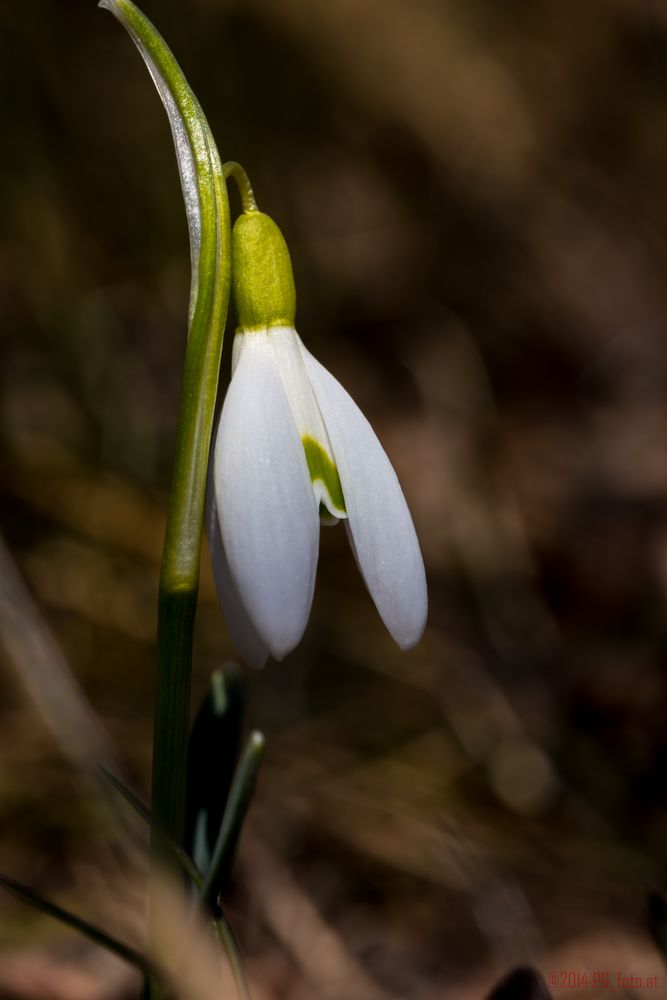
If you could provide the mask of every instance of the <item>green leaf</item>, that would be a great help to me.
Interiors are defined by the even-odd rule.
[[[171,839],[160,826],[155,818],[146,805],[123,783],[103,766],[100,764],[100,769],[105,777],[113,787],[128,803],[156,834],[163,846],[171,855],[197,889],[201,889],[203,885],[203,877],[201,872],[186,852]]]
[[[254,790],[265,743],[263,734],[254,730],[249,737],[240,761],[237,767],[214,850],[212,860],[200,896],[201,900],[216,913],[218,897],[228,878],[231,868],[235,851],[243,824]]]
[[[8,876],[0,875],[0,885],[16,897],[79,932],[102,947],[116,955],[146,974],[151,972],[148,960],[135,950],[119,941],[101,929],[40,896],[30,887]]]
[[[197,713],[191,732],[189,743],[185,846],[203,873],[208,869],[214,845],[222,820],[241,746],[244,706],[244,695],[241,670],[236,663],[231,662],[212,674],[209,687]]]
[[[224,913],[220,912],[217,918],[214,922],[217,934],[226,952],[240,1000],[250,1000],[250,994],[241,959],[238,943],[231,927]]]
[[[173,843],[157,825],[155,819],[143,802],[115,776],[101,766],[104,776],[145,822],[157,833],[166,849],[171,852],[185,873],[200,892],[203,888],[203,876],[186,852]],[[224,912],[220,909],[214,922],[218,936],[227,956],[240,1000],[249,1000],[249,992],[241,959],[239,946],[232,928]],[[150,997],[150,985],[148,979],[144,985],[144,998]]]
[[[214,165],[213,160],[217,152],[211,133],[201,108],[168,46],[148,19],[130,0],[100,0],[99,6],[110,11],[124,26],[137,46],[146,64],[166,111],[173,136],[190,238],[192,272],[191,316],[196,301],[199,272],[199,259],[202,247],[202,214],[211,213],[212,180]]]

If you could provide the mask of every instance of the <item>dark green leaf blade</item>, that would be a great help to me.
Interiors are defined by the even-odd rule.
[[[212,674],[209,687],[197,713],[192,729],[189,742],[185,846],[202,871],[207,871],[222,821],[241,747],[244,707],[244,693],[240,668],[235,662],[230,662]]]
[[[146,974],[150,973],[150,965],[147,959],[129,946],[119,941],[97,926],[43,898],[30,887],[6,875],[0,875],[0,884],[9,892],[21,900],[77,931],[107,950],[113,953]]]
[[[264,735],[258,731],[253,731],[250,735],[236,770],[214,850],[210,867],[205,878],[204,886],[201,892],[201,898],[215,913],[218,897],[229,876],[235,851],[241,831],[254,790],[265,744]]]
[[[201,889],[203,884],[203,876],[196,865],[185,851],[176,844],[164,831],[146,805],[126,786],[115,776],[100,764],[101,770],[105,777],[113,787],[128,803],[156,834],[166,849],[178,863],[187,877],[191,880],[197,889]]]

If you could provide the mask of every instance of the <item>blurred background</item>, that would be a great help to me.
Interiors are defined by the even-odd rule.
[[[144,9],[167,38],[207,114],[223,158],[244,163],[261,207],[278,221],[291,247],[298,294],[297,326],[308,347],[350,391],[376,428],[409,498],[427,567],[431,611],[424,641],[408,655],[394,647],[364,589],[342,529],[323,529],[315,604],[304,642],[286,661],[247,675],[247,721],[267,734],[266,758],[227,903],[258,998],[481,998],[508,967],[530,961],[548,977],[574,971],[592,976],[581,995],[594,996],[593,972],[645,978],[628,996],[666,995],[667,972],[646,930],[646,887],[663,884],[667,860],[665,618],[667,579],[667,284],[667,4],[662,0],[328,0],[145,0]],[[187,233],[168,122],[140,58],[119,25],[90,0],[0,7],[3,155],[0,162],[0,463],[2,631],[0,635],[0,868],[99,922],[115,925],[119,831],[87,781],[109,744],[136,789],[146,795],[150,769],[156,590],[170,476],[189,285]],[[122,964],[5,896],[0,899],[0,997],[126,998],[136,995],[136,981]],[[192,698],[199,702],[212,671],[232,655],[204,552]]]

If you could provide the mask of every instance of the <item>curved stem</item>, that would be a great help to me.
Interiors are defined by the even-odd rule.
[[[258,211],[258,207],[249,177],[244,168],[237,161],[228,161],[224,163],[222,168],[225,179],[233,178],[235,182],[241,198],[243,212],[246,214]]]
[[[174,470],[168,508],[158,596],[157,675],[153,746],[152,811],[158,825],[175,845],[182,846],[185,822],[190,688],[193,634],[198,591],[201,538],[203,529],[207,471],[224,330],[231,283],[231,231],[228,199],[220,158],[205,117],[174,56],[151,22],[130,0],[101,0],[101,5],[110,10],[128,31],[145,61],[165,107],[172,129],[190,233],[192,269],[188,338],[184,362],[176,438]],[[151,1000],[162,1000],[167,993],[152,976],[147,986]],[[154,837],[154,862],[158,863],[164,853],[159,837]]]
[[[129,0],[102,0],[102,5],[111,10],[131,35],[148,67],[165,106],[172,127],[186,205],[193,253],[193,284],[191,296],[191,319],[183,370],[172,487],[170,493],[158,599],[158,663],[154,739],[152,793],[153,812],[159,824],[178,845],[182,840],[184,825],[192,643],[197,597],[207,469],[223,337],[231,280],[231,235],[228,200],[219,156],[203,112],[167,44],[144,14]]]

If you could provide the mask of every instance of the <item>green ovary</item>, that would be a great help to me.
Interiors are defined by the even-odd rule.
[[[331,513],[338,517],[344,517],[347,513],[341,484],[337,468],[335,464],[321,445],[312,437],[305,435],[302,440],[311,480],[314,483],[318,481],[323,485],[329,500]]]

